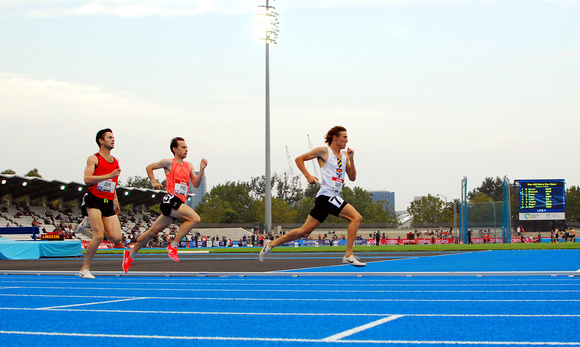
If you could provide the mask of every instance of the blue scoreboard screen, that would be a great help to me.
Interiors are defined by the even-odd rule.
[[[565,219],[565,180],[560,179],[558,180],[519,180],[520,198],[520,220],[556,220]]]

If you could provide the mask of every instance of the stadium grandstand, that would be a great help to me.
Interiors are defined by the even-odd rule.
[[[74,238],[87,242],[91,240],[89,236],[75,233],[78,225],[83,219],[80,208],[82,197],[86,192],[87,186],[83,183],[48,180],[42,178],[0,174],[0,228],[13,227],[25,227],[38,226],[42,234],[59,232],[66,238]],[[121,223],[124,238],[128,244],[148,228],[156,218],[157,214],[149,211],[150,207],[159,203],[164,191],[120,186],[117,190],[118,199],[122,209],[119,219]],[[216,240],[225,238],[239,240],[252,234],[242,228],[206,228],[197,230],[203,238],[209,240]],[[161,239],[156,243],[163,243],[173,236],[178,226],[177,221],[161,233]],[[11,234],[3,230],[1,237],[17,240],[31,240],[32,234]]]

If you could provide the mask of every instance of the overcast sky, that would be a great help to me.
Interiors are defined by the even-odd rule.
[[[580,0],[278,0],[271,3],[279,14],[279,44],[270,46],[272,171],[282,173],[289,169],[285,147],[293,158],[309,150],[308,135],[313,146],[323,145],[323,135],[335,124],[348,128],[349,146],[354,150],[358,179],[348,186],[396,192],[396,210],[405,210],[415,196],[442,194],[449,199],[460,198],[462,177],[468,177],[468,190],[478,187],[486,177],[531,178],[564,178],[568,186],[580,184],[579,138],[580,120]],[[130,176],[146,176],[145,165],[170,156],[169,139],[182,135],[190,146],[189,159],[198,168],[201,158],[208,158],[207,188],[230,181],[245,181],[264,174],[265,46],[254,34],[258,5],[266,1],[242,0],[0,0],[0,170],[11,169],[22,175],[36,167],[45,179],[82,182],[87,157],[98,150],[94,137],[99,128],[112,127],[116,140],[115,156],[120,160],[123,182]]]

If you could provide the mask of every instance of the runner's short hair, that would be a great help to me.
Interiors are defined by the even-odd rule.
[[[334,126],[334,127],[330,129],[327,133],[325,137],[325,142],[329,145],[331,145],[333,140],[333,136],[337,135],[337,137],[340,133],[341,132],[346,131],[346,128],[345,128],[341,126]]]
[[[178,146],[178,141],[186,141],[181,137],[174,137],[171,141],[170,145],[170,149],[172,154],[176,154],[175,153],[173,150],[173,148],[177,148]]]
[[[105,136],[105,135],[107,132],[111,132],[112,134],[112,130],[110,128],[106,128],[106,129],[99,130],[96,135],[96,142],[99,147],[101,146],[99,139],[104,140]]]

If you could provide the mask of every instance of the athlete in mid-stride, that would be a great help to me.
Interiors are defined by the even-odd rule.
[[[92,239],[87,247],[83,264],[79,276],[85,279],[94,279],[95,277],[90,273],[89,268],[93,258],[101,242],[106,238],[111,242],[116,243],[122,240],[122,232],[118,216],[120,209],[116,192],[118,177],[121,172],[117,159],[111,155],[111,151],[114,147],[115,141],[112,130],[108,128],[97,131],[96,140],[100,151],[88,157],[84,173],[84,181],[89,186],[88,191],[83,197],[81,208],[82,214],[88,217],[88,223],[92,231]]]
[[[170,149],[175,158],[169,159],[163,159],[147,166],[146,170],[154,189],[161,189],[161,184],[156,180],[153,170],[164,169],[166,177],[166,185],[167,193],[163,198],[160,208],[162,213],[148,230],[139,236],[133,248],[124,252],[124,257],[122,266],[124,271],[128,273],[136,253],[148,243],[150,239],[166,228],[178,218],[186,220],[180,226],[174,240],[167,247],[169,257],[178,263],[177,247],[182,240],[200,220],[199,215],[190,207],[185,204],[188,195],[190,179],[195,189],[200,186],[207,163],[206,159],[201,159],[199,174],[195,173],[194,167],[191,163],[184,161],[188,153],[188,148],[184,139],[180,137],[176,137],[171,140]]]
[[[297,166],[306,178],[309,184],[318,184],[318,178],[310,174],[306,169],[305,162],[310,160],[317,159],[321,172],[321,187],[316,196],[315,205],[303,225],[272,241],[265,240],[264,246],[259,255],[259,261],[263,261],[265,256],[275,247],[285,243],[309,236],[326,218],[330,214],[349,220],[346,252],[341,263],[361,267],[367,265],[353,255],[353,247],[362,218],[358,211],[350,204],[345,201],[339,195],[344,185],[345,173],[351,182],[356,180],[356,170],[354,162],[354,151],[346,146],[348,142],[347,132],[345,128],[340,126],[336,126],[329,130],[325,137],[326,146],[318,147],[298,157],[295,161]]]

